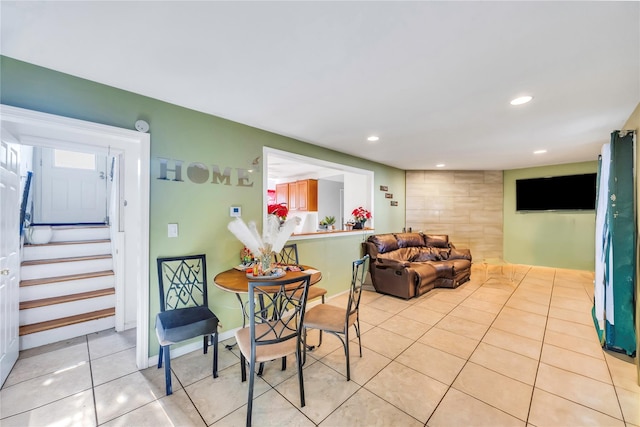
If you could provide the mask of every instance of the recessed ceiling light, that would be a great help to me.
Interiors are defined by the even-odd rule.
[[[545,149],[540,149],[542,150],[537,150],[532,153],[536,154],[543,154],[547,152],[547,150]]]
[[[437,168],[441,168],[445,167],[445,164],[439,163],[441,164],[437,164],[436,166]]]
[[[367,138],[368,141],[373,142],[380,140],[378,136],[371,136]]]
[[[529,102],[534,98],[531,96],[526,95],[528,96],[524,96],[516,98],[511,101],[510,102],[511,105],[521,105]]]

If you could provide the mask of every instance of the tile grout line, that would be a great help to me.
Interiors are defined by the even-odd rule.
[[[205,425],[207,425],[207,423],[198,407],[195,403],[183,384],[183,383],[179,378],[177,374],[173,371],[174,367],[171,367],[170,374],[173,374],[178,382],[179,382],[182,389],[189,400],[193,406],[193,407],[198,414]],[[159,398],[154,401],[158,401],[164,397],[168,397],[166,395],[164,396]],[[200,380],[202,380],[208,378],[208,376],[207,376]],[[227,367],[230,368],[231,366]]]
[[[97,426],[99,425],[98,421],[98,417],[97,402],[95,394],[95,386],[93,376],[93,369],[88,335],[85,335],[87,354],[89,365],[91,385],[92,398],[93,402],[94,412],[94,417],[95,425]]]
[[[551,302],[552,302],[555,283],[555,278],[558,271],[554,268],[554,274],[553,278],[551,282],[551,291],[548,304],[547,311],[541,344],[540,351],[538,356],[538,360],[535,373],[531,396],[529,402],[529,407],[528,407],[526,423],[529,424],[529,419],[531,414],[531,410],[533,402],[533,398],[536,388],[537,380],[541,362],[542,355],[545,343],[544,339],[546,335],[547,327],[549,320],[549,316],[551,308]]]

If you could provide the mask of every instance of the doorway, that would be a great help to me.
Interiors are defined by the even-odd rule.
[[[9,106],[0,105],[2,127],[14,137],[20,144],[72,151],[110,153],[120,158],[121,193],[116,202],[120,204],[121,220],[114,234],[115,257],[113,261],[117,279],[117,294],[116,325],[118,325],[118,313],[134,316],[137,328],[136,361],[139,370],[148,367],[149,281],[148,267],[149,251],[149,164],[150,138],[149,134],[32,111]]]
[[[115,160],[114,156],[92,150],[85,152],[46,147],[34,147],[33,156],[33,169],[34,173],[33,224],[109,224],[109,195],[114,178]]]

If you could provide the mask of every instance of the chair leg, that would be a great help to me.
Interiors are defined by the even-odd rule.
[[[258,372],[257,375],[261,377],[262,377],[264,369],[264,362],[261,362],[259,366]]]
[[[286,370],[287,364],[287,357],[285,356],[283,357],[282,358],[282,363],[281,370],[284,371]]]
[[[211,339],[213,347],[213,377],[216,378],[218,377],[218,333],[216,332],[217,333],[211,335]]]
[[[317,347],[320,347],[322,343],[323,332],[321,328],[319,331],[319,342]],[[322,295],[321,298],[322,304],[325,304],[325,295]]]
[[[203,338],[203,354],[207,354],[208,352],[208,338],[210,338],[206,335],[204,335]]]
[[[240,356],[241,374],[241,381],[244,382],[246,381],[246,364],[247,362],[243,354],[241,352]]]
[[[164,349],[164,356],[165,372],[166,394],[167,395],[171,395],[172,393],[171,372],[170,365],[170,346],[166,346],[166,349]]]
[[[305,405],[304,381],[303,379],[303,367],[301,350],[298,342],[298,347],[296,353],[296,360],[299,383],[301,406],[302,407],[306,406]]]
[[[358,339],[359,347],[360,357],[362,357],[362,353],[361,338],[359,323],[359,319],[356,319],[356,321],[354,324],[356,331],[356,332]]]
[[[250,365],[249,381],[248,400],[247,410],[246,425],[247,427],[251,427],[252,410],[253,396],[253,392],[255,373],[255,355],[252,355]]]
[[[349,340],[348,327],[345,332],[345,340],[343,343],[345,351],[346,363],[346,371],[347,381],[350,381],[350,363],[349,344]]]
[[[158,365],[158,369],[162,367],[163,355],[163,348],[160,344],[159,348]]]
[[[306,354],[307,350],[306,339],[307,332],[306,328],[303,328],[302,336],[303,344],[303,357],[302,364],[303,366],[306,362]]]

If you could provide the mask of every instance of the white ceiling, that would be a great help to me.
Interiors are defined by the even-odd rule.
[[[621,128],[640,100],[640,2],[632,2],[216,2],[126,2],[2,2],[1,7],[1,54],[274,132],[404,169],[434,169],[437,162],[446,164],[445,169],[506,169],[594,160],[612,130]],[[517,107],[509,106],[509,100],[524,93],[535,96],[531,103]],[[373,133],[381,138],[376,144],[365,141]],[[538,149],[549,150],[545,155],[532,155]]]

